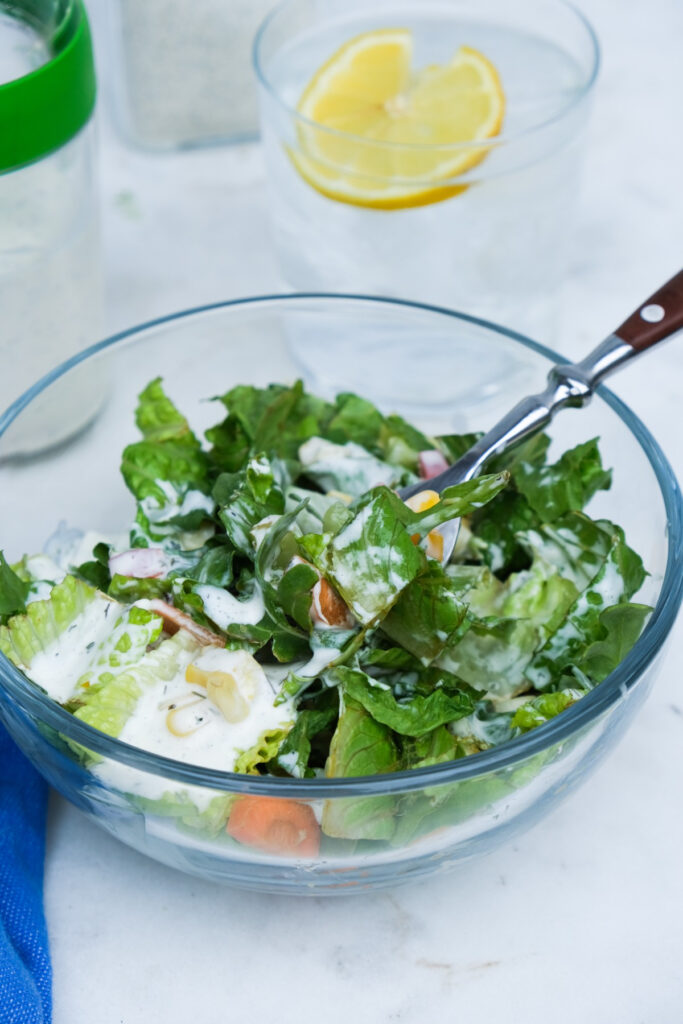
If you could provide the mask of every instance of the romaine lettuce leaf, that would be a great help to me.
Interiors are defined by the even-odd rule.
[[[512,719],[512,727],[522,732],[526,732],[552,719],[585,695],[586,690],[577,688],[569,688],[558,691],[541,694],[523,705],[516,711]]]
[[[211,799],[206,807],[199,808],[192,797],[191,791],[184,789],[168,790],[163,796],[156,799],[149,798],[134,794],[129,795],[130,802],[145,814],[176,819],[178,827],[193,834],[198,834],[213,839],[224,833],[232,803],[235,798],[235,794],[219,793]]]
[[[441,725],[426,734],[404,742],[402,749],[402,768],[418,769],[453,760],[484,749],[484,745],[456,736],[445,725]]]
[[[438,525],[452,518],[461,516],[491,499],[507,482],[506,474],[485,476],[445,490],[438,504],[422,512],[413,512],[392,492],[385,487],[377,487],[344,510],[344,523],[333,536],[321,534],[307,535],[299,541],[303,552],[332,583],[362,624],[367,625],[383,617],[396,601],[401,593],[428,565],[426,557],[413,540],[425,536]]]
[[[593,683],[602,682],[619,664],[627,655],[640,635],[646,620],[653,610],[649,606],[633,603],[621,603],[605,609],[599,616],[599,638],[590,643],[584,652],[577,666]]]
[[[397,698],[389,682],[371,677],[362,671],[341,665],[330,669],[326,674],[326,681],[340,686],[346,699],[350,698],[375,719],[400,734],[410,736],[420,736],[442,725],[470,714],[474,710],[475,698],[472,690],[442,670],[428,670],[422,673],[419,682],[424,683],[430,692],[420,692]]]
[[[81,579],[105,593],[108,593],[111,582],[111,576],[109,568],[110,545],[100,542],[93,547],[93,559],[72,568],[72,574]]]
[[[525,559],[518,535],[546,523],[554,522],[568,513],[580,511],[597,490],[609,488],[612,474],[603,469],[596,439],[583,443],[564,453],[556,463],[547,466],[546,461],[550,439],[543,433],[491,460],[491,468],[509,471],[512,479],[511,486],[494,500],[483,512],[475,512],[472,524],[476,540],[485,562],[495,571],[513,571],[524,567]]]
[[[552,688],[571,667],[579,664],[586,648],[594,642],[605,639],[606,628],[601,619],[602,613],[613,606],[626,602],[641,587],[645,574],[640,557],[626,545],[622,529],[604,520],[594,524],[607,539],[608,549],[597,572],[569,608],[563,621],[535,655],[526,671],[526,676],[537,690]],[[644,616],[637,612],[629,618],[630,631],[625,641],[633,637],[633,627],[644,622]]]
[[[352,777],[380,774],[395,771],[399,766],[399,754],[390,729],[375,720],[358,704],[350,700],[346,700],[331,742],[325,771],[328,777]],[[322,818],[322,830],[326,835],[338,838],[384,840],[391,838],[395,829],[394,815],[397,801],[392,796],[331,799],[325,802]]]
[[[305,478],[312,481],[325,491],[332,491],[358,498],[376,486],[383,485],[395,487],[414,478],[402,467],[393,466],[373,454],[361,445],[350,441],[340,444],[315,436],[299,448],[299,457]]]
[[[330,538],[320,538],[322,545],[318,550],[303,538],[302,545],[304,553],[329,580],[362,624],[367,625],[385,614],[411,580],[426,567],[426,556],[413,542],[397,513],[397,503],[403,507],[403,503],[386,488],[379,487],[352,506],[352,518],[339,532]]]
[[[438,563],[431,561],[426,570],[408,585],[381,624],[382,632],[399,644],[426,665],[431,664],[445,648],[457,642],[471,625],[467,615],[468,606],[453,580]]]
[[[138,546],[147,546],[150,541],[161,542],[173,532],[195,529],[212,514],[213,506],[208,496],[211,489],[208,458],[186,420],[164,393],[160,378],[156,378],[140,394],[135,420],[144,440],[129,445],[124,449],[121,468],[126,485],[138,501],[137,529],[133,531],[132,542]]]
[[[242,468],[250,453],[264,451],[285,458],[295,459],[300,445],[310,437],[320,433],[321,423],[331,415],[332,405],[304,392],[301,381],[297,381],[291,388],[280,385],[271,385],[264,389],[238,385],[220,398],[229,413],[222,423],[205,433],[212,446],[209,456],[218,469],[235,473]]]
[[[277,774],[281,772],[297,778],[311,777],[316,773],[309,766],[313,742],[320,734],[326,732],[339,717],[339,704],[336,691],[329,688],[308,707],[299,709],[294,725],[283,741],[269,765],[270,770]],[[329,747],[329,737],[327,741]]]
[[[565,452],[557,462],[548,466],[537,466],[522,459],[516,459],[511,468],[512,477],[516,487],[542,522],[552,522],[568,512],[582,510],[598,489],[609,489],[611,482],[611,471],[603,469],[598,446],[598,439],[594,438]]]
[[[0,623],[5,623],[9,617],[22,613],[26,610],[26,602],[30,589],[30,582],[21,579],[14,570],[10,567],[5,558],[4,553],[0,549]]]
[[[249,748],[240,752],[235,761],[234,769],[235,773],[252,774],[259,774],[258,767],[267,763],[275,757],[289,733],[293,723],[277,728],[265,730],[254,744]]]
[[[252,558],[255,546],[252,531],[257,524],[268,517],[283,514],[285,506],[284,494],[276,480],[272,464],[263,454],[249,458],[245,468],[236,473],[224,473],[219,476],[214,487],[213,496],[219,508],[218,516],[236,550],[242,554]]]
[[[134,709],[144,689],[161,680],[171,680],[176,673],[184,652],[199,650],[199,644],[181,629],[172,637],[165,640],[156,648],[146,653],[139,662],[116,675],[102,675],[96,684],[86,690],[80,689],[73,713],[76,717],[111,736],[118,736]]]
[[[531,682],[525,677],[525,672],[536,649],[543,640],[542,628],[525,619],[494,619],[472,620],[468,631],[458,643],[444,650],[435,663],[458,677],[476,689],[500,698],[513,696],[531,688]]]
[[[34,657],[60,636],[95,597],[96,591],[84,582],[69,575],[54,586],[48,599],[31,602],[25,612],[9,618],[6,625],[0,625],[0,650],[16,665],[29,669]]]
[[[113,622],[111,631],[97,648],[93,648],[91,663],[86,671],[77,682],[76,694],[82,695],[82,700],[87,702],[88,697],[100,682],[105,683],[127,667],[136,664],[144,655],[148,647],[159,639],[163,629],[163,619],[153,612],[137,606],[133,606],[127,609],[121,609],[122,614]]]

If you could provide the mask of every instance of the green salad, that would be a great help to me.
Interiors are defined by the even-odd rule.
[[[601,464],[597,440],[586,441],[550,461],[548,436],[540,435],[492,461],[486,474],[438,494],[426,490],[405,504],[395,490],[438,472],[472,445],[476,435],[426,436],[398,415],[386,415],[355,393],[339,394],[333,403],[307,393],[302,385],[237,386],[221,397],[221,420],[199,439],[156,378],[141,393],[135,419],[142,438],[124,449],[120,471],[135,500],[135,518],[126,539],[86,536],[10,565],[0,553],[0,649],[25,675],[78,718],[113,737],[177,760],[227,771],[294,778],[363,776],[418,768],[476,754],[541,726],[581,699],[616,667],[638,638],[650,609],[633,601],[646,572],[618,525],[582,511],[596,491],[609,488],[612,475]],[[267,849],[258,813],[223,794],[208,796],[117,766],[78,750],[98,774],[152,812],[173,815],[185,825],[224,835]],[[343,814],[332,802],[322,814],[322,835],[348,839],[388,839],[397,833],[396,815]],[[314,830],[299,819],[314,812],[302,804],[291,820],[298,854],[316,852]],[[455,550],[445,566],[439,526],[458,516],[462,522]]]

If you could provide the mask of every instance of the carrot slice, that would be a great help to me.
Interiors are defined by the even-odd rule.
[[[311,807],[293,800],[274,797],[243,795],[235,799],[226,829],[229,835],[237,841],[269,853],[308,857],[317,856],[320,846],[320,828]]]
[[[350,628],[354,625],[348,606],[327,581],[323,576],[313,587],[312,596],[311,615],[314,623],[332,627]]]

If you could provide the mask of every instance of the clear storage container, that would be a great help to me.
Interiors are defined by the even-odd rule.
[[[102,332],[102,299],[95,160],[91,121],[96,90],[90,33],[81,0],[0,0],[0,368],[0,409],[4,409],[49,370],[97,339]],[[31,453],[58,443],[84,425],[98,408],[103,390],[98,382],[82,376],[69,384],[69,400],[44,399],[22,426],[6,435],[0,457]]]
[[[251,66],[251,46],[258,25],[272,5],[274,0],[178,0],[107,0],[110,37],[114,62],[113,95],[117,122],[123,134],[134,144],[147,149],[172,149],[222,142],[234,142],[256,137],[258,122],[256,87]]]

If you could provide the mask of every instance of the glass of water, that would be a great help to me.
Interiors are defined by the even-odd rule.
[[[285,0],[263,23],[254,46],[274,236],[285,285],[297,290],[342,291],[403,297],[453,308],[496,321],[536,337],[551,337],[558,313],[558,296],[567,264],[576,201],[583,130],[599,62],[598,44],[590,26],[578,11],[561,0],[528,0],[518,6],[499,0]],[[460,46],[476,52],[484,67],[492,67],[502,94],[502,119],[484,139],[466,138],[437,144],[402,140],[401,119],[412,103],[410,94],[385,102],[378,123],[392,129],[347,133],[342,118],[324,123],[310,119],[310,93],[324,91],[331,70],[349,59],[359,37],[376,38],[383,33],[410,37],[413,73],[423,82],[436,65],[447,66]],[[436,94],[428,102],[447,105],[450,96]]]

